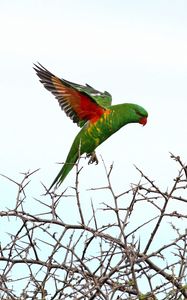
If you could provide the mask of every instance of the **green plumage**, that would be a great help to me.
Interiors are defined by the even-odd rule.
[[[89,154],[93,152],[96,148],[108,138],[122,127],[130,123],[138,123],[140,119],[140,115],[147,118],[147,112],[141,107],[135,104],[131,104],[125,103],[127,104],[122,104],[116,105],[109,107],[110,112],[106,112],[98,121],[92,124],[90,123],[85,124],[78,134],[75,138],[68,155],[66,161],[61,170],[55,179],[50,188],[57,183],[59,186],[64,180],[67,175],[73,167],[77,160],[78,160],[79,156],[85,153]]]
[[[41,82],[47,90],[49,90],[57,99],[62,109],[75,123],[82,128],[75,138],[65,162],[59,173],[53,182],[49,190],[56,184],[60,185],[64,180],[80,156],[85,153],[92,156],[91,161],[91,162],[98,161],[95,154],[95,149],[109,137],[125,125],[131,123],[139,123],[145,125],[147,121],[148,112],[139,105],[128,103],[115,105],[111,106],[112,100],[111,95],[106,91],[103,93],[96,90],[89,85],[81,85],[62,79],[61,79],[54,75],[41,65],[37,64],[34,68]]]
[[[107,108],[111,105],[112,101],[112,97],[110,93],[106,91],[103,93],[100,92],[96,90],[92,87],[90,85],[86,84],[86,86],[81,85],[79,84],[73,83],[69,81],[65,80],[66,84],[67,83],[77,90],[87,95],[93,99],[95,101],[101,106]]]

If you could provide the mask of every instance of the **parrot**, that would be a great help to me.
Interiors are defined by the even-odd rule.
[[[98,163],[98,160],[95,151],[97,147],[122,127],[130,123],[139,123],[144,126],[147,122],[148,113],[144,108],[139,105],[131,103],[127,103],[112,105],[112,97],[110,93],[106,91],[102,92],[98,91],[88,84],[82,85],[58,77],[49,71],[39,63],[36,63],[33,67],[40,81],[48,91],[52,93],[58,101],[61,108],[69,118],[81,128],[81,129],[75,138],[62,168],[50,186],[49,192],[54,186],[59,187],[78,160],[82,153],[91,158],[88,163]]]

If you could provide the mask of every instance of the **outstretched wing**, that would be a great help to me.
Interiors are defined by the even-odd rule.
[[[36,63],[34,68],[41,82],[45,88],[54,94],[58,101],[62,109],[66,114],[68,116],[79,126],[83,126],[83,124],[89,120],[94,122],[100,118],[107,108],[111,103],[111,98],[110,94],[106,92],[102,93],[93,89],[90,85],[83,86],[57,77],[50,72],[40,64],[36,65]]]
[[[111,94],[106,91],[102,92],[99,91],[95,89],[91,86],[87,84],[85,86],[83,85],[77,84],[69,81],[65,81],[67,82],[73,87],[79,91],[84,93],[86,94],[94,100],[101,106],[106,108],[110,106],[111,106],[112,101],[112,97]]]

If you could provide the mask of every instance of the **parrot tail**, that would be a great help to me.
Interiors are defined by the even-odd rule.
[[[62,184],[62,183],[75,164],[78,158],[77,152],[75,155],[70,157],[70,155],[68,155],[68,156],[65,163],[53,182],[48,190],[48,193],[54,185],[57,185],[57,187]]]

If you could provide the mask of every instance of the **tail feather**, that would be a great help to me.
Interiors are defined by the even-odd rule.
[[[68,157],[62,168],[52,183],[49,189],[47,190],[49,191],[51,190],[53,186],[57,185],[57,187],[62,184],[62,183],[75,164],[78,158],[77,154],[72,158],[70,159],[72,160],[68,160]]]

